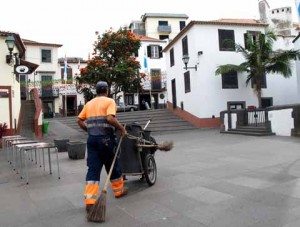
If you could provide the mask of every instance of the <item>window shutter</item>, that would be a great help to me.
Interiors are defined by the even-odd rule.
[[[247,33],[244,33],[244,36],[245,48],[246,49],[248,50],[250,48],[248,44],[249,35],[251,34]]]
[[[162,58],[163,57],[162,48],[163,47],[159,46],[159,58]]]
[[[174,59],[174,51],[173,47],[170,51],[170,67],[174,66],[174,62],[175,64]]]
[[[147,46],[147,56],[151,58],[151,46],[149,46],[151,45]]]

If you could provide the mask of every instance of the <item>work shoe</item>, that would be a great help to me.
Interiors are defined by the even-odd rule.
[[[93,204],[87,204],[86,207],[86,212],[89,213],[89,212],[93,206]]]
[[[128,194],[128,188],[126,187],[124,187],[122,193],[119,195],[115,195],[115,198],[120,198]]]

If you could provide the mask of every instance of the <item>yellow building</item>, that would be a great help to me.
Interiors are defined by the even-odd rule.
[[[33,71],[39,66],[24,60],[26,50],[24,45],[19,35],[15,33],[10,32],[0,31],[0,84],[0,123],[6,123],[8,127],[8,133],[13,133],[18,127],[20,111],[21,103],[20,91],[19,74],[17,73],[18,69],[17,66],[25,66],[28,74]],[[14,45],[9,51],[8,40]]]

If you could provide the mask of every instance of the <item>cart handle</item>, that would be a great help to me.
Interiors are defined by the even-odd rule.
[[[152,119],[153,118],[149,118],[149,119],[143,129],[144,130],[147,128],[150,123]]]

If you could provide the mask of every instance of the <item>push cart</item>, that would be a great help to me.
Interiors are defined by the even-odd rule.
[[[121,150],[119,156],[119,162],[124,176],[126,179],[126,175],[131,176],[140,176],[142,180],[144,178],[150,187],[155,184],[157,176],[157,169],[154,155],[157,149],[158,148],[152,147],[148,147],[142,146],[148,144],[156,144],[155,139],[151,136],[151,132],[142,128],[138,123],[126,124],[126,129],[129,136],[126,136],[123,140],[121,146]],[[146,126],[151,122],[149,120]]]

